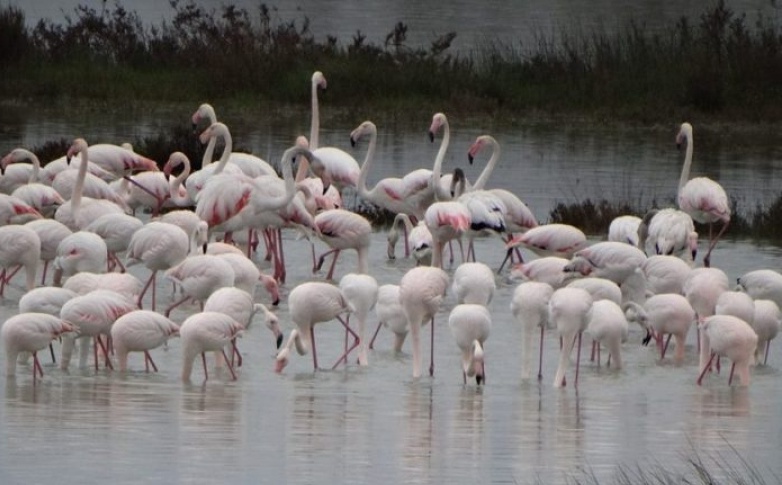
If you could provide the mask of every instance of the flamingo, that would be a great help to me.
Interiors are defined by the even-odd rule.
[[[222,136],[225,146],[218,162],[209,164],[204,166],[199,170],[188,174],[185,180],[185,183],[188,196],[191,201],[197,201],[199,193],[213,176],[223,173],[228,174],[245,175],[238,166],[228,163],[232,150],[233,145],[231,136],[227,126],[222,123],[216,122],[207,127],[199,136],[199,140],[203,145],[211,140]],[[172,168],[185,161],[180,156],[176,156],[174,162],[172,162]],[[185,167],[186,170],[189,166],[189,162]]]
[[[319,142],[320,120],[319,114],[318,93],[319,88],[326,89],[327,82],[322,72],[316,71],[311,77],[312,111],[309,146],[317,160],[310,162],[310,167],[313,173],[323,181],[324,193],[333,183],[340,193],[344,187],[357,187],[360,170],[358,162],[348,153],[338,148],[332,147],[320,147]]]
[[[446,201],[444,202],[436,202],[430,205],[426,210],[424,218],[426,225],[432,236],[433,245],[432,256],[432,266],[438,267],[442,267],[442,254],[445,243],[457,238],[461,246],[461,237],[464,232],[468,230],[471,224],[471,215],[469,210],[463,203],[455,201]],[[462,260],[464,261],[464,255],[462,252]]]
[[[398,226],[403,223],[407,237],[405,245],[410,248],[417,265],[420,264],[427,265],[431,264],[432,250],[433,241],[432,236],[424,220],[418,221],[417,225],[413,226],[412,222],[407,214],[400,213],[395,216],[394,221],[387,235],[388,247],[387,253],[389,259],[395,259],[395,248],[398,237]]]
[[[521,375],[522,379],[529,379],[531,372],[533,333],[536,327],[540,327],[539,367],[538,372],[538,380],[542,379],[543,341],[544,330],[548,321],[548,305],[554,290],[552,286],[546,283],[531,281],[527,281],[518,285],[514,291],[510,306],[511,311],[515,319],[522,326],[522,356]]]
[[[408,331],[408,321],[403,311],[399,297],[400,288],[399,285],[389,284],[379,286],[378,291],[377,302],[375,306],[375,311],[378,318],[378,324],[372,339],[369,344],[369,349],[373,348],[374,342],[379,332],[381,327],[385,326],[394,333],[395,339],[393,349],[396,354],[400,352]]]
[[[638,228],[642,221],[640,217],[629,215],[622,215],[613,219],[609,225],[608,234],[608,240],[611,241],[622,242],[638,247],[639,241]]]
[[[502,235],[507,229],[505,224],[504,215],[507,210],[503,202],[489,191],[483,190],[477,190],[470,192],[463,193],[463,176],[454,176],[453,183],[459,182],[461,187],[460,194],[456,201],[463,204],[467,209],[470,215],[470,226],[467,232],[468,240],[468,252],[467,257],[475,261],[474,245],[473,244],[474,238],[482,234],[497,234]]]
[[[179,326],[168,318],[156,312],[145,310],[134,310],[119,317],[112,326],[110,332],[114,349],[117,355],[120,373],[127,371],[128,352],[143,352],[146,371],[149,372],[150,364],[154,371],[158,370],[149,352],[167,343],[168,339],[178,335]]]
[[[488,306],[491,301],[496,288],[496,284],[493,271],[488,266],[483,263],[477,262],[466,262],[459,265],[456,269],[453,275],[452,287],[451,288],[459,304],[476,304]]]
[[[702,224],[709,224],[709,246],[703,260],[706,267],[710,267],[710,256],[717,242],[727,229],[731,218],[730,207],[727,195],[721,185],[706,177],[689,178],[692,161],[693,149],[693,129],[690,123],[684,122],[681,126],[676,138],[677,147],[686,142],[686,151],[678,188],[678,204],[680,209],[690,215],[692,219]],[[716,236],[713,235],[712,226],[717,220],[722,223],[719,231]]]
[[[361,166],[357,183],[358,195],[363,199],[395,214],[402,213],[413,213],[415,208],[409,206],[408,201],[404,196],[404,186],[401,178],[393,177],[385,178],[377,182],[371,190],[367,188],[367,179],[369,171],[374,159],[377,137],[377,127],[372,121],[365,121],[350,133],[351,146],[355,146],[362,137],[369,136],[369,144],[365,158]]]
[[[652,294],[663,294],[668,293],[683,294],[683,284],[690,272],[691,268],[688,263],[677,257],[669,255],[652,255],[640,266],[645,276],[647,293]]]
[[[96,234],[84,231],[77,231],[63,239],[57,247],[57,256],[53,263],[55,270],[54,282],[55,286],[60,286],[62,276],[70,276],[82,271],[97,273],[107,272],[107,247],[105,242]]]
[[[699,326],[708,317],[715,315],[717,302],[721,294],[729,289],[728,277],[722,270],[715,268],[696,268],[691,271],[683,285],[683,293],[696,313]],[[703,368],[711,355],[708,338],[704,332],[699,331],[698,342],[700,351],[699,368]]]
[[[521,279],[525,281],[534,281],[546,283],[556,289],[565,285],[568,278],[571,277],[572,273],[566,273],[565,268],[570,264],[570,260],[561,257],[553,256],[548,256],[531,260],[527,262],[514,265],[511,271],[511,279]]]
[[[694,262],[697,254],[698,242],[698,234],[695,230],[692,217],[684,211],[672,208],[666,208],[657,211],[649,221],[643,248],[647,254],[668,255],[676,255],[688,262]]]
[[[782,274],[774,270],[768,269],[760,269],[747,272],[737,279],[738,288],[750,295],[754,299],[769,299],[774,301],[782,309]]]
[[[277,306],[280,300],[279,289],[279,285],[276,279],[261,272],[250,259],[241,253],[225,253],[216,255],[230,264],[234,274],[234,286],[247,292],[253,296],[256,284],[260,282],[271,298],[272,305]]]
[[[239,167],[244,174],[252,178],[264,175],[276,175],[274,168],[266,161],[254,155],[240,152],[230,152],[228,162]],[[206,119],[210,125],[218,121],[216,115],[214,108],[209,103],[202,103],[191,118],[194,130],[202,119]],[[212,158],[216,143],[216,138],[209,139],[209,141],[202,160],[202,168],[212,163]]]
[[[41,169],[38,175],[39,181],[46,185],[53,186],[53,183],[60,173],[69,170],[73,170],[77,173],[81,162],[80,159],[74,159],[69,161],[67,156],[62,156],[45,164]],[[92,175],[98,178],[104,182],[109,182],[113,181],[117,178],[112,174],[103,169],[94,163],[88,161],[87,173]],[[68,198],[65,195],[58,191],[63,197]],[[71,180],[75,180],[75,176]],[[71,182],[71,187],[74,185]]]
[[[450,142],[450,126],[446,116],[443,112],[434,113],[428,132],[430,141],[434,142],[435,136],[442,130],[443,136],[431,173],[427,190],[431,195],[424,198],[424,194],[408,194],[422,199],[422,204],[430,205],[435,201],[448,201],[454,198],[451,193],[453,174],[442,175],[442,164]]]
[[[136,153],[131,149],[126,146],[103,143],[89,146],[86,155],[89,161],[97,165],[115,177],[126,177],[130,172],[137,171],[155,171],[159,170],[155,161]]]
[[[418,378],[421,374],[421,348],[420,337],[421,327],[431,320],[431,345],[429,374],[433,376],[434,368],[434,318],[444,299],[449,281],[448,274],[438,267],[426,267],[422,266],[413,268],[405,273],[400,282],[400,302],[408,322],[408,327],[412,335],[413,359],[413,377]]]
[[[233,287],[223,287],[213,292],[209,297],[204,304],[204,312],[219,312],[224,313],[230,316],[236,321],[243,325],[245,329],[249,329],[254,315],[262,312],[265,325],[274,335],[277,350],[283,343],[283,335],[280,329],[277,316],[264,305],[259,303],[254,303],[252,296],[247,292],[241,289]]]
[[[17,148],[4,156],[0,161],[0,193],[11,195],[17,189],[33,181],[37,178],[40,163],[37,169],[33,163],[17,163],[32,158],[28,155],[36,156],[26,149]]]
[[[201,354],[204,370],[204,379],[208,381],[208,375],[205,352],[213,351],[222,353],[232,378],[236,381],[236,374],[224,351],[225,346],[230,344],[235,347],[235,340],[245,328],[230,316],[224,313],[211,311],[198,313],[189,317],[180,325],[179,332],[182,345],[182,355],[183,361],[181,378],[183,382],[190,382],[194,360],[197,355]]]
[[[531,228],[522,234],[515,235],[505,246],[509,249],[519,246],[525,247],[539,256],[555,256],[567,258],[571,258],[575,252],[585,247],[587,243],[585,234],[579,229],[574,226],[566,224],[550,223]]]
[[[289,294],[288,302],[290,317],[295,327],[291,332],[287,341],[279,351],[276,357],[275,366],[275,372],[280,373],[288,363],[290,357],[291,349],[294,345],[299,355],[304,355],[312,349],[314,371],[318,369],[317,356],[314,335],[314,324],[330,321],[336,319],[353,335],[356,341],[351,348],[346,348],[344,353],[336,363],[333,369],[343,361],[347,362],[347,354],[358,346],[359,337],[342,318],[341,315],[351,313],[353,309],[343,292],[338,286],[323,282],[305,282],[295,287]]]
[[[101,215],[111,212],[124,213],[124,208],[108,200],[91,198],[82,196],[88,161],[88,144],[83,138],[76,138],[67,153],[68,160],[79,153],[81,157],[81,162],[73,189],[73,193],[69,201],[59,207],[55,213],[55,218],[73,230],[78,230]]]
[[[104,240],[108,252],[109,264],[109,271],[115,266],[119,266],[124,273],[125,269],[117,255],[117,254],[127,250],[128,246],[133,234],[145,224],[140,219],[123,213],[113,213],[102,215],[84,227],[84,231],[94,233]]]
[[[583,276],[594,276],[606,278],[620,285],[623,297],[623,302],[630,301],[642,302],[646,297],[646,287],[645,276],[640,268],[647,258],[642,250],[624,243],[608,241],[603,241],[592,245],[576,252],[568,265],[563,270],[567,272],[574,272]]]
[[[18,307],[19,313],[43,313],[55,316],[59,316],[63,304],[72,298],[78,295],[74,292],[67,289],[55,287],[38,287],[27,292],[20,298]],[[52,359],[52,362],[56,362],[55,354],[51,342],[49,346]],[[20,354],[20,360],[26,360],[26,355],[24,359]]]
[[[368,273],[368,253],[372,229],[369,221],[364,216],[342,209],[333,209],[319,213],[314,220],[320,238],[333,249],[321,255],[316,270],[321,267],[325,258],[328,254],[334,253],[334,257],[326,279],[332,279],[337,258],[342,250],[349,249],[356,250],[358,258],[358,273],[364,274]]]
[[[622,368],[621,350],[621,344],[627,340],[628,330],[628,323],[622,308],[614,301],[607,299],[593,301],[590,319],[586,329],[587,333],[591,336],[597,347],[597,357],[598,367],[600,363],[600,346],[605,345],[609,352],[607,365],[611,366],[613,359],[613,366],[618,369]]]
[[[163,312],[167,318],[172,310],[188,300],[196,300],[203,304],[210,295],[219,288],[233,286],[235,277],[232,266],[222,257],[210,255],[191,255],[186,258],[176,265],[166,270],[165,276],[180,286],[185,296],[178,301],[173,303]]]
[[[63,285],[64,289],[70,290],[80,295],[83,295],[98,289],[103,289],[110,290],[131,298],[136,299],[140,296],[144,285],[138,278],[128,273],[94,273],[82,271],[68,278]]]
[[[150,222],[135,232],[131,238],[126,255],[126,267],[141,263],[152,272],[138,298],[138,305],[141,309],[143,296],[152,284],[152,309],[155,310],[156,288],[155,282],[157,271],[166,270],[178,264],[186,258],[191,244],[187,234],[178,226],[162,222]]]
[[[189,158],[183,152],[177,151],[172,153],[163,168],[163,176],[170,181],[169,188],[169,199],[173,205],[180,207],[189,206],[195,203],[190,197],[186,189],[182,192],[183,186],[183,182],[187,179],[191,172],[191,166]],[[182,164],[183,170],[170,182],[171,172]]]
[[[584,289],[564,287],[554,291],[549,301],[549,312],[548,317],[550,322],[555,325],[563,343],[560,353],[559,365],[553,383],[554,387],[562,387],[566,386],[565,373],[569,364],[570,356],[577,339],[578,345],[574,386],[577,386],[581,347],[581,337],[591,318],[593,302],[589,293]]]
[[[0,276],[0,297],[4,296],[3,291],[11,276],[7,273],[9,268],[19,265],[24,268],[26,277],[26,290],[29,291],[35,287],[35,280],[41,252],[41,245],[39,236],[34,230],[22,225],[8,225],[0,227],[0,267],[4,268]]]
[[[16,163],[26,160],[32,160],[32,169],[27,183],[20,185],[10,193],[12,195],[22,200],[37,210],[44,215],[51,216],[57,208],[65,202],[64,198],[52,187],[39,182],[40,161],[36,155],[28,150],[21,148],[17,148],[8,153],[0,162],[0,173],[5,173],[9,164]],[[1,180],[7,180],[4,176]]]
[[[718,296],[715,307],[715,314],[731,315],[743,320],[752,326],[755,312],[755,307],[753,299],[744,292],[727,290],[723,292]]]
[[[684,360],[685,344],[687,335],[691,326],[696,320],[696,314],[689,302],[683,295],[671,293],[654,294],[641,305],[634,302],[628,302],[625,306],[625,313],[629,321],[635,322],[647,330],[647,336],[644,340],[645,345],[654,337],[660,351],[660,360],[664,359],[671,336],[675,337],[675,347],[674,362],[680,366]],[[663,336],[668,333],[668,338],[663,344]]]
[[[465,303],[454,307],[449,316],[448,323],[452,334],[461,353],[463,376],[463,383],[466,384],[468,377],[475,377],[477,385],[485,384],[485,366],[484,345],[491,331],[492,324],[491,315],[485,305]]]
[[[98,348],[100,347],[105,359],[106,367],[113,368],[108,356],[108,349],[100,337],[110,335],[111,327],[117,318],[136,309],[135,302],[126,296],[109,290],[98,289],[85,295],[77,296],[67,301],[62,307],[60,313],[60,318],[78,327],[79,335],[68,334],[63,336],[63,342],[60,366],[64,371],[69,368],[72,353],[76,339],[81,339],[80,358],[80,367],[86,366],[88,338],[92,337],[96,372],[98,368]]]
[[[359,337],[358,360],[359,365],[368,365],[368,348],[366,336],[366,323],[369,312],[375,307],[378,297],[378,284],[374,277],[364,274],[349,273],[345,275],[340,279],[339,286],[344,296],[353,310],[350,316],[354,315],[358,322],[358,329],[357,333]]]
[[[700,326],[701,334],[706,336],[706,340],[710,343],[710,355],[705,364],[701,366],[697,384],[701,385],[703,378],[710,367],[711,363],[715,356],[724,356],[732,361],[732,365],[728,383],[731,384],[734,372],[738,371],[740,385],[747,387],[750,383],[749,367],[755,363],[754,356],[757,347],[758,337],[750,325],[743,320],[731,315],[714,315],[704,319]]]
[[[12,224],[24,224],[31,221],[40,219],[43,217],[36,209],[26,202],[19,198],[14,196],[0,193],[0,226]]]
[[[24,225],[37,233],[40,241],[41,252],[40,256],[44,263],[43,273],[41,280],[41,285],[45,284],[46,275],[49,263],[55,259],[57,255],[57,248],[63,239],[69,236],[73,233],[67,226],[53,219],[38,219],[27,223]]]
[[[18,355],[22,352],[31,352],[34,360],[33,369],[33,384],[36,384],[36,373],[43,377],[42,367],[37,357],[37,352],[47,347],[52,340],[64,334],[75,330],[74,326],[58,317],[43,313],[22,313],[6,319],[0,330],[0,334],[5,345],[6,361],[6,376],[11,377],[15,376]]]
[[[580,288],[589,292],[595,302],[604,299],[612,301],[618,305],[622,305],[622,295],[621,290],[618,284],[608,279],[597,277],[589,277],[572,280],[565,285],[572,288]]]
[[[767,364],[769,348],[771,342],[778,334],[782,325],[782,311],[781,313],[779,307],[773,300],[757,299],[754,302],[755,311],[753,317],[752,326],[758,337],[758,344],[755,359],[759,363],[761,354],[763,355],[763,365]]]
[[[208,224],[201,220],[192,210],[174,210],[163,215],[153,220],[160,222],[172,224],[179,227],[189,236],[190,240],[189,253],[196,253],[198,249],[207,246],[208,238]],[[242,251],[237,249],[240,253]]]

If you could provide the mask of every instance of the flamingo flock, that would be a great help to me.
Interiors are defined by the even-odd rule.
[[[424,374],[425,333],[430,333],[428,375],[435,375],[435,326],[447,322],[465,386],[470,378],[482,387],[493,364],[491,339],[511,339],[506,322],[493,322],[494,295],[503,286],[514,285],[510,311],[521,330],[519,375],[522,380],[533,379],[533,358],[538,360],[537,378],[542,380],[545,329],[555,329],[561,352],[552,387],[578,386],[584,333],[592,339],[592,360],[601,366],[601,348],[608,350],[607,368],[622,373],[625,353],[654,341],[661,363],[674,337],[674,373],[687,366],[687,335],[696,330],[699,365],[691,374],[697,385],[720,370],[720,358],[728,359],[741,385],[749,385],[754,365],[768,365],[769,345],[782,326],[782,274],[768,268],[749,271],[732,288],[724,271],[710,265],[712,252],[729,226],[730,210],[724,188],[706,177],[690,178],[694,149],[692,124],[682,123],[674,140],[686,148],[678,189],[678,205],[642,215],[626,214],[614,220],[602,241],[592,241],[576,226],[540,222],[517,193],[491,187],[492,170],[501,162],[500,142],[490,135],[478,136],[464,155],[472,165],[485,150],[489,157],[479,177],[471,183],[459,167],[446,168],[452,129],[444,112],[435,113],[427,131],[431,141],[443,135],[432,166],[369,183],[370,168],[377,163],[378,126],[366,119],[346,136],[354,150],[365,150],[361,164],[344,148],[319,146],[320,116],[318,93],[327,87],[326,77],[318,71],[311,78],[312,114],[309,138],[290,134],[295,143],[281,154],[279,170],[254,154],[234,152],[230,129],[206,102],[189,117],[205,150],[201,169],[191,173],[190,159],[176,151],[161,165],[126,146],[90,143],[78,135],[62,158],[44,164],[26,148],[15,148],[0,161],[0,298],[14,298],[20,289],[19,312],[2,323],[8,376],[16,375],[18,364],[32,366],[33,384],[44,376],[38,352],[49,346],[52,360],[56,360],[54,340],[63,340],[58,366],[67,374],[75,341],[81,342],[79,368],[86,368],[91,353],[95,372],[161,371],[153,359],[155,348],[181,346],[181,379],[188,383],[195,373],[209,378],[208,352],[225,378],[239,379],[243,356],[236,341],[259,315],[275,338],[274,372],[284,373],[295,354],[311,354],[315,372],[327,349],[316,345],[315,323],[338,322],[345,342],[331,368],[355,365],[369,368],[380,332],[387,327],[395,336],[393,351],[401,355],[409,332],[413,379]],[[404,233],[405,258],[412,256],[416,263],[392,284],[378,285],[379,269],[371,266],[373,232],[379,231],[364,216],[343,207],[344,191],[352,190],[364,201],[396,214],[385,255],[394,261],[399,229]],[[312,276],[305,281],[287,283],[283,231],[312,243]],[[505,258],[498,269],[491,269],[476,253],[473,240],[486,237]],[[710,226],[701,267],[697,264],[699,242],[695,222]],[[171,284],[170,304],[162,309],[157,287]],[[356,264],[336,263],[344,250],[356,251]],[[281,325],[276,309],[285,307],[290,318]],[[25,275],[23,287],[11,282],[20,269]],[[316,240],[329,247],[320,257],[315,254]],[[218,138],[224,142],[218,162],[213,160]],[[273,275],[261,271],[261,260],[269,261]],[[56,272],[47,287],[48,263]],[[633,341],[633,327],[646,336]],[[320,273],[330,255],[329,270]]]

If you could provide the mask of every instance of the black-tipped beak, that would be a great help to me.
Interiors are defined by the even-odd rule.
[[[468,154],[468,160],[469,164],[473,165],[474,158],[472,154]]]
[[[197,123],[192,123],[191,128],[192,126],[192,131],[197,134],[198,133],[197,129],[198,127]]]
[[[482,385],[480,384],[485,383],[485,379],[484,376],[479,374],[480,375],[476,375],[476,381],[477,385]]]
[[[692,260],[695,261],[695,260],[697,256],[697,249],[695,249],[691,251]]]
[[[1,166],[0,167],[0,175],[4,175],[5,173],[5,168]]]
[[[456,191],[452,190],[451,189],[450,194],[452,198],[455,197],[455,192]]]
[[[207,254],[207,249],[208,243],[204,243],[202,247],[203,251],[203,254]]]
[[[69,166],[72,158],[70,155],[66,155],[66,162]]]
[[[647,346],[651,340],[652,338],[652,333],[648,328],[647,330],[647,334],[643,340],[642,339],[642,344],[643,346]]]
[[[276,348],[279,350],[283,342],[283,338],[284,338],[282,333],[281,333],[277,336],[276,341]]]
[[[354,138],[352,136],[350,139],[351,147],[355,147],[356,146],[356,142]]]
[[[280,302],[279,298],[277,299],[272,302],[272,306],[278,306]]]
[[[325,185],[324,183],[324,186],[323,190],[322,195],[326,195],[327,192],[330,187],[330,185]]]
[[[431,130],[428,134],[429,136],[430,142],[434,142],[435,135]]]

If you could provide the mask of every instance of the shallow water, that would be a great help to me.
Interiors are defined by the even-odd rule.
[[[274,346],[271,334],[257,322],[238,343],[245,360],[236,383],[212,369],[205,383],[201,366],[196,364],[191,384],[180,383],[180,341],[172,339],[168,350],[153,351],[160,373],[145,374],[141,356],[132,356],[130,374],[74,368],[67,374],[50,365],[44,365],[45,378],[33,389],[30,366],[19,366],[16,378],[5,378],[5,358],[0,365],[0,483],[44,483],[57,476],[57,483],[83,483],[88,475],[113,483],[136,483],[140,480],[181,483],[566,483],[569,479],[593,475],[604,482],[615,476],[617,468],[688,470],[685,459],[700,456],[718,477],[743,456],[772,483],[771,473],[782,473],[778,457],[782,423],[779,417],[781,344],[773,343],[768,367],[755,368],[750,388],[728,387],[726,372],[708,377],[702,387],[696,386],[697,360],[692,331],[684,366],[656,363],[655,350],[641,346],[642,331],[635,327],[623,348],[625,368],[619,371],[598,367],[583,355],[577,390],[572,387],[573,366],[568,373],[568,388],[554,389],[551,384],[557,363],[558,346],[554,331],[545,336],[543,382],[520,380],[520,330],[508,309],[515,284],[502,276],[490,307],[494,326],[486,347],[487,385],[462,384],[459,354],[447,327],[447,314],[455,303],[450,294],[435,322],[435,375],[413,380],[408,343],[402,356],[391,353],[391,332],[381,333],[366,369],[355,364],[314,372],[310,355],[294,357],[280,376],[273,372]],[[751,269],[776,267],[781,249],[727,241],[716,249],[712,261],[733,279]],[[289,273],[278,315],[287,336],[291,328],[285,296],[298,282],[324,277],[311,274],[309,245],[286,234]],[[380,284],[397,283],[413,262],[385,259],[385,232],[375,232],[370,253],[372,273]],[[345,335],[337,321],[316,326],[319,360],[324,368],[339,356]],[[494,238],[477,239],[478,257],[496,268],[501,259],[500,242]],[[0,308],[0,319],[15,314],[20,289],[10,288]],[[336,279],[355,268],[355,254],[345,253],[337,264]],[[173,312],[172,319],[180,323],[195,307]],[[170,285],[160,281],[158,294],[166,304]],[[139,278],[148,275],[145,269],[133,268]],[[424,350],[429,341],[428,329],[422,339]],[[259,289],[258,297],[265,303],[269,297]],[[373,331],[376,319],[372,315],[368,328]]]

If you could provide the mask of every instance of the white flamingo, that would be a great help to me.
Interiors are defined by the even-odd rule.
[[[375,340],[382,326],[386,326],[395,335],[395,339],[393,349],[395,353],[400,353],[408,332],[408,322],[402,308],[399,296],[400,289],[399,285],[389,284],[379,286],[377,301],[375,309],[378,320],[378,324],[373,336],[369,344],[369,349],[373,348]]]
[[[522,344],[521,375],[522,379],[529,379],[531,374],[532,351],[533,345],[533,333],[538,326],[540,330],[539,362],[538,379],[542,379],[543,341],[544,331],[548,323],[548,305],[554,290],[549,284],[535,281],[527,281],[518,285],[514,291],[510,307],[512,314],[522,328]]]
[[[609,225],[608,234],[608,240],[611,241],[622,242],[638,247],[639,241],[638,228],[642,221],[640,217],[629,215],[622,215],[613,219]]]
[[[496,284],[493,271],[484,263],[476,262],[466,262],[459,265],[454,272],[452,280],[452,284],[451,288],[459,304],[476,304],[488,306],[491,301],[496,289]]]
[[[49,263],[55,259],[57,255],[57,248],[62,240],[74,233],[66,226],[53,219],[40,219],[26,223],[25,226],[33,230],[38,234],[40,242],[41,253],[40,257],[44,264],[41,280],[41,285],[45,284]]]
[[[56,338],[64,334],[75,330],[74,326],[58,317],[43,313],[21,313],[7,319],[0,329],[0,335],[4,343],[6,356],[6,375],[10,377],[15,376],[18,356],[21,352],[32,352],[34,362],[33,367],[33,382],[34,386],[38,375],[43,378],[43,370],[37,355],[38,351],[44,349]]]
[[[485,306],[478,304],[463,303],[454,307],[449,315],[448,324],[455,341],[461,352],[461,356],[463,376],[463,383],[466,384],[468,377],[475,377],[477,385],[485,384],[486,379],[485,366],[485,355],[484,348],[485,342],[491,332],[492,324],[491,314]]]
[[[621,308],[616,302],[606,299],[602,299],[592,302],[591,317],[587,326],[586,330],[596,344],[597,348],[597,362],[600,366],[600,347],[604,344],[609,352],[607,366],[613,365],[616,369],[622,368],[621,350],[621,344],[627,340],[628,330],[628,323],[624,313]]]
[[[421,329],[427,322],[431,321],[431,345],[429,374],[433,376],[434,368],[434,318],[444,299],[449,280],[448,274],[438,267],[415,267],[405,273],[400,282],[400,302],[408,322],[408,327],[412,335],[413,373],[414,378],[420,377],[422,360],[420,336]]]
[[[178,336],[179,327],[175,322],[156,312],[145,310],[135,310],[121,316],[112,325],[110,333],[114,349],[117,355],[119,371],[127,371],[128,353],[133,352],[143,352],[146,372],[149,372],[150,365],[156,373],[157,367],[151,357],[149,351],[166,344],[169,338]]]
[[[680,294],[664,293],[654,295],[649,298],[641,305],[634,302],[628,302],[625,307],[625,312],[629,320],[637,323],[647,330],[647,336],[642,343],[646,345],[653,337],[660,352],[660,360],[664,359],[671,336],[675,338],[675,348],[674,361],[678,366],[684,362],[685,343],[689,330],[696,321],[696,314],[688,300]],[[667,334],[668,338],[663,343],[663,337]]]
[[[403,225],[405,229],[404,231],[407,236],[405,243],[406,248],[409,248],[417,264],[430,265],[431,263],[433,239],[431,233],[426,225],[425,221],[421,220],[414,226],[408,215],[403,213],[400,213],[395,216],[394,222],[388,232],[387,237],[388,246],[387,253],[389,259],[395,259],[395,248],[399,235],[398,226]]]
[[[18,266],[24,268],[26,279],[25,289],[29,291],[35,287],[35,280],[40,259],[41,249],[40,239],[37,233],[28,227],[21,225],[8,225],[0,227],[0,266],[3,270],[0,274],[0,296],[2,298],[6,284],[10,281],[9,269]]]
[[[754,311],[752,326],[758,337],[758,344],[755,358],[756,362],[760,362],[761,354],[763,357],[762,361],[763,365],[767,364],[770,343],[778,334],[782,325],[782,313],[776,303],[772,300],[754,299],[755,313]]]
[[[224,348],[228,345],[235,346],[235,340],[243,331],[244,327],[227,314],[218,312],[201,312],[188,317],[180,326],[179,331],[182,348],[182,356],[183,360],[181,378],[183,382],[190,382],[194,360],[200,354],[202,358],[204,373],[204,379],[208,381],[208,374],[205,353],[210,351],[221,352],[233,380],[237,378],[234,369],[224,352]]]
[[[566,386],[565,374],[569,364],[571,351],[578,340],[578,347],[576,363],[576,372],[573,386],[577,386],[580,362],[581,342],[581,337],[590,320],[593,302],[589,293],[585,290],[578,288],[571,288],[565,287],[555,290],[549,301],[549,320],[556,328],[562,340],[558,369],[553,382],[553,387],[562,387]]]
[[[353,315],[358,322],[358,329],[357,333],[359,337],[358,360],[359,365],[368,365],[368,345],[366,335],[366,324],[369,313],[375,306],[378,298],[378,284],[374,277],[364,274],[349,273],[340,278],[339,287],[353,310],[349,318],[348,322]]]
[[[714,315],[704,319],[699,325],[702,335],[706,335],[707,340],[710,344],[710,352],[709,357],[705,364],[701,366],[697,384],[701,385],[703,379],[710,367],[711,363],[715,356],[723,356],[731,360],[732,364],[728,383],[731,384],[735,372],[737,371],[741,386],[748,386],[750,382],[750,376],[749,367],[755,363],[754,356],[757,346],[758,338],[755,332],[749,324],[743,320],[731,315]]]
[[[207,255],[191,255],[186,258],[176,265],[166,270],[165,276],[181,287],[184,297],[173,303],[163,313],[168,317],[173,309],[185,302],[191,300],[198,301],[202,305],[213,292],[220,288],[233,286],[235,276],[231,264],[219,256]]]

